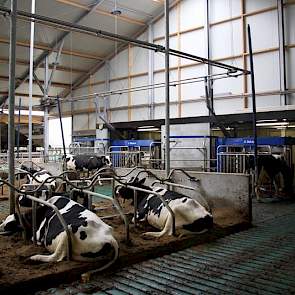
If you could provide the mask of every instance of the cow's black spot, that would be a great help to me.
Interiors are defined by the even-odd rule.
[[[213,224],[213,218],[210,216],[208,215],[203,218],[200,218],[194,221],[192,224],[184,225],[183,226],[184,229],[194,232],[199,232],[205,229],[209,229],[212,228]]]
[[[81,253],[82,258],[83,257],[90,258],[95,258],[101,256],[107,255],[112,249],[112,245],[109,243],[105,243],[103,247],[102,247],[100,251],[96,252],[89,252]]]
[[[87,235],[85,231],[81,231],[80,234],[80,238],[81,240],[85,240],[87,237]]]
[[[83,220],[82,226],[86,227],[88,224],[86,220],[84,222]]]
[[[87,217],[80,217],[81,213],[85,211],[86,209],[82,206],[79,204],[74,204],[68,211],[63,214],[62,215],[65,221],[68,226],[71,226],[73,233],[77,232],[78,228],[82,226],[85,222]],[[51,244],[53,239],[60,233],[64,231],[64,230],[58,218],[52,209],[51,212],[47,218],[47,225],[48,229],[46,237],[46,245],[50,245]],[[55,204],[59,209],[62,209],[62,203],[65,207],[69,202],[70,200],[66,198],[63,197],[58,200]]]
[[[187,198],[186,198],[182,200],[182,203],[185,203],[187,200]]]
[[[72,225],[72,232],[75,234],[78,230],[79,227],[75,225]]]

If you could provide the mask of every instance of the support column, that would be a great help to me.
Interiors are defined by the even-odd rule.
[[[277,4],[278,8],[277,13],[278,11],[278,22],[279,42],[279,52],[280,72],[280,91],[284,92],[283,96],[282,94],[281,96],[281,100],[280,105],[284,106],[288,104],[288,100],[286,92],[287,88],[286,69],[286,62],[285,41],[285,34],[284,13],[284,5],[283,0],[277,0]]]
[[[105,92],[110,91],[110,61],[108,60],[106,61],[105,62]],[[111,114],[109,110],[110,110],[110,97],[109,95],[105,97],[104,98],[104,114],[105,118],[109,123],[111,120]]]
[[[165,109],[166,107],[165,116],[165,150],[166,156],[165,167],[166,175],[168,178],[168,176],[170,172],[170,88],[169,90],[170,79],[169,75],[170,73],[169,52],[170,45],[169,42],[169,0],[165,0],[165,49],[166,47],[165,54]]]
[[[10,38],[9,57],[10,55],[9,62],[9,104],[8,108],[9,112],[8,117],[9,115],[8,122],[9,122],[8,127],[8,151],[9,155],[8,159],[9,171],[9,180],[10,184],[14,185],[15,181],[15,156],[14,152],[15,144],[15,113],[14,115],[15,107],[15,77],[16,55],[16,28],[17,4],[17,0],[11,0],[11,7],[10,30]],[[15,213],[15,191],[13,188],[9,188],[10,204],[9,210],[11,215]]]
[[[48,155],[49,141],[49,129],[48,110],[48,97],[49,73],[49,66],[48,55],[45,59],[44,82],[44,101],[45,105],[44,112],[44,136],[43,134],[44,142],[44,154],[46,160]]]
[[[29,75],[29,152],[29,161],[33,160],[32,159],[32,129],[32,107],[33,103],[32,99],[33,93],[33,80],[34,52],[34,39],[35,23],[31,21],[30,50],[30,56]],[[31,5],[31,13],[34,14],[35,12],[35,0],[32,0]]]
[[[148,84],[150,85],[154,85],[154,56],[155,54],[153,50],[149,50],[148,53]],[[153,87],[150,87],[150,89],[148,91],[149,106],[148,115],[149,120],[153,120],[154,119],[155,97],[155,92]],[[154,41],[154,34],[153,25],[151,22],[148,27],[148,42],[153,43]]]
[[[243,69],[246,70],[247,70],[248,65],[247,58],[247,42],[246,35],[247,37],[246,20],[246,5],[245,1],[247,0],[241,0],[241,12],[242,28],[242,32],[243,60]],[[247,75],[243,75],[243,91],[244,95],[247,95],[248,93],[248,77]],[[245,96],[244,99],[244,108],[248,109],[248,96]]]

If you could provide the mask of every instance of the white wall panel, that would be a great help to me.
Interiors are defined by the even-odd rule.
[[[182,106],[182,117],[189,117],[200,116],[204,116],[208,115],[208,110],[205,103],[204,99],[200,99],[202,100],[195,102],[191,102],[183,103]]]
[[[236,16],[239,16],[241,12],[241,1],[233,0],[210,0],[210,23],[212,23],[216,22]]]
[[[230,99],[216,99],[214,102],[214,108],[217,115],[222,114],[227,114],[238,113],[243,112],[244,102],[243,104],[243,99],[239,98],[232,98]]]
[[[247,13],[263,9],[268,8],[272,6],[276,6],[277,5],[277,1],[275,0],[258,0],[260,1],[254,0],[246,0],[246,11]]]
[[[285,11],[285,23],[286,43],[289,44],[295,44],[295,5],[289,5]]]
[[[275,47],[278,47],[278,20],[276,11],[272,11],[261,14],[247,17],[247,24],[250,24],[251,28],[252,40],[253,51],[262,50]],[[259,0],[255,2],[260,2]]]
[[[73,131],[89,130],[88,129],[88,114],[78,114],[73,116]]]
[[[204,30],[202,29],[203,30],[199,30],[189,33],[181,34],[181,51],[203,57],[205,57],[205,43]],[[192,61],[187,59],[181,59],[181,64],[183,65],[192,63]]]
[[[144,108],[137,108],[133,110],[132,109],[131,116],[132,121],[135,121],[148,120],[148,108],[146,107],[142,107]]]
[[[148,102],[148,90],[143,90],[145,91],[141,91],[131,92],[132,100],[132,105],[145,104],[149,103]],[[131,80],[132,87],[138,87],[148,85],[148,77],[146,74],[145,76],[135,77]]]
[[[130,50],[132,50],[132,62],[131,73],[134,74],[145,72],[147,71],[148,65],[148,50],[146,49],[141,48],[137,47],[134,47]]]
[[[257,95],[259,96],[256,96],[256,106],[258,111],[259,111],[259,109],[266,111],[265,110],[271,107],[279,107],[280,105],[280,97],[279,95],[275,95],[261,96]],[[249,108],[251,111],[252,107],[252,101],[253,100],[249,99]]]
[[[110,62],[110,75],[111,79],[114,78],[128,75],[128,51],[127,49],[121,52],[113,58]]]
[[[288,88],[295,89],[295,66],[294,68],[295,62],[295,48],[290,48],[292,49],[289,49],[286,56],[287,57],[286,61],[287,59],[286,65],[287,63],[287,74],[288,80],[287,82]]]
[[[254,55],[255,79],[255,84],[257,93],[258,92],[275,90],[279,90],[280,86],[279,71],[279,56],[278,52],[271,52],[269,53]],[[248,85],[250,85],[250,76],[248,76]]]
[[[110,105],[111,109],[113,107],[125,106],[128,105],[128,93],[122,93],[124,94],[120,94],[112,95],[110,98]],[[110,87],[112,90],[116,90],[128,88],[128,81],[127,79],[123,79],[125,80],[113,81],[110,83]]]
[[[181,30],[185,30],[204,25],[204,1],[202,0],[186,0],[181,2],[180,14],[180,18]]]
[[[219,58],[237,55],[242,53],[242,43],[241,24],[240,20],[230,22],[224,23],[211,27],[211,58],[216,59],[214,58]]]
[[[182,100],[199,98],[200,97],[204,95],[204,82],[196,82],[198,83],[186,84],[181,85]],[[203,77],[205,72],[205,68],[204,65],[197,65],[192,67],[184,68],[181,71],[181,78],[184,79],[188,79],[192,78]]]
[[[111,122],[124,122],[128,121],[128,111],[126,110],[121,110],[117,111],[112,111],[111,114]]]
[[[160,18],[154,25],[154,38],[164,37],[165,33],[165,25],[164,18]],[[176,8],[172,8],[174,9],[170,10],[170,24],[169,28],[170,30],[170,34],[175,33],[177,30],[177,12]]]
[[[159,105],[161,106],[156,106],[155,109],[155,119],[161,119],[165,118],[165,105]],[[170,117],[172,118],[176,118],[178,116],[177,111],[177,105],[175,104],[171,105],[170,106]]]

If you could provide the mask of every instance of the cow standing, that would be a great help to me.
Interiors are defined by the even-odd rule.
[[[72,246],[72,259],[78,261],[94,261],[114,250],[114,257],[111,262],[106,265],[108,266],[116,260],[118,256],[118,244],[112,233],[112,228],[103,222],[98,216],[77,203],[65,197],[56,196],[49,199],[48,202],[54,205],[58,208],[66,223],[70,231]],[[44,245],[51,255],[33,255],[30,259],[43,262],[55,262],[63,260],[67,255],[67,235],[56,214],[53,209],[46,206],[39,206],[37,209],[37,244]],[[20,224],[17,213],[7,217],[0,226],[0,231],[15,233],[20,230]],[[31,212],[23,213],[27,225],[32,225]]]
[[[281,192],[287,196],[292,196],[293,192],[293,175],[292,170],[284,159],[279,156],[275,155],[259,155],[257,159],[258,177],[257,182],[257,186],[260,187],[269,179],[270,183],[274,185],[276,194],[280,194],[278,193]],[[254,169],[254,160],[253,156],[249,158],[249,167]],[[260,199],[260,192],[256,188],[256,194],[258,199]]]
[[[136,178],[128,182],[129,185],[148,190],[161,194],[175,215],[175,226],[179,231],[181,235],[199,233],[205,232],[213,226],[213,217],[200,203],[193,199],[182,194],[159,187],[149,187],[144,185],[145,179],[140,180]],[[137,219],[140,221],[147,221],[152,226],[160,230],[160,232],[149,232],[142,234],[146,237],[161,237],[166,234],[172,235],[172,216],[162,202],[159,197],[151,193],[137,191],[138,203],[136,214]],[[124,199],[134,199],[134,191],[131,189],[124,186],[118,186],[116,189],[116,194]]]
[[[66,166],[68,170],[83,171],[84,169],[88,171],[96,170],[105,167],[105,166],[110,167],[112,164],[109,156],[105,156],[87,155],[69,155],[67,156],[66,157]]]

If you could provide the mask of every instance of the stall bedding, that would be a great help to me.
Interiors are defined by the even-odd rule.
[[[21,288],[23,294],[29,293],[34,290],[38,290],[48,288],[63,283],[79,279],[81,274],[88,270],[97,268],[103,265],[107,262],[107,258],[102,258],[101,262],[91,263],[80,263],[72,261],[64,261],[57,263],[37,263],[30,260],[29,257],[36,254],[47,253],[44,247],[33,245],[31,241],[24,241],[19,233],[12,236],[0,236],[0,286],[1,294],[12,294]],[[225,218],[229,212],[224,207],[219,210],[213,209],[213,217],[216,216],[213,229],[206,233],[195,237],[186,237],[180,238],[168,236],[157,239],[148,240],[141,237],[141,233],[152,230],[152,228],[146,225],[142,227],[135,228],[133,224],[130,225],[130,233],[131,241],[127,244],[125,241],[125,231],[123,222],[118,214],[111,204],[105,200],[94,205],[98,216],[103,217],[108,216],[103,221],[113,227],[115,236],[120,245],[120,253],[118,261],[113,265],[111,269],[115,269],[150,258],[160,256],[195,245],[213,240],[245,228],[249,226],[238,219],[239,214],[230,213],[231,219]],[[4,218],[5,212],[8,206],[8,201],[6,197],[1,197],[0,202],[0,219]],[[130,213],[127,215],[130,221],[132,217],[133,208],[128,201],[122,204],[125,213]]]

